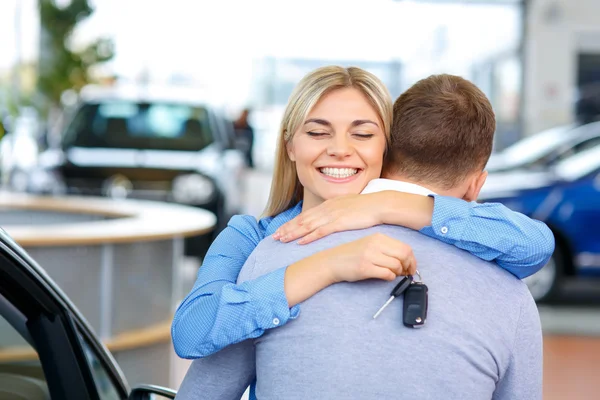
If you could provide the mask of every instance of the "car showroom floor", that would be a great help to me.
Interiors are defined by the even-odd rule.
[[[600,380],[597,373],[600,360],[600,281],[570,281],[564,288],[564,300],[555,305],[540,305],[539,309],[544,333],[544,400],[590,400],[600,398]],[[245,213],[259,216],[268,195],[271,174],[264,172],[252,172],[248,174],[247,187],[253,187],[252,194],[247,195]],[[181,360],[178,364],[175,382],[182,379],[189,365],[189,361]],[[193,280],[195,269],[192,263],[188,268],[188,278]]]

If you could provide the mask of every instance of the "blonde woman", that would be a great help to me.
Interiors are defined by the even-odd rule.
[[[380,176],[389,139],[392,108],[390,95],[379,79],[362,69],[331,66],[317,69],[303,78],[292,93],[281,124],[275,168],[270,196],[264,217],[258,221],[250,216],[234,216],[209,249],[192,290],[177,309],[172,327],[173,343],[178,356],[191,359],[205,357],[237,342],[261,336],[266,329],[276,328],[297,317],[301,302],[325,287],[339,281],[355,281],[373,278],[391,280],[414,271],[417,266],[410,248],[401,242],[389,240],[374,249],[360,246],[344,252],[325,251],[302,261],[243,284],[235,284],[242,266],[259,242],[289,222],[277,235],[283,241],[307,235],[309,241],[334,231],[365,228],[382,223],[402,225],[466,250],[483,259],[491,260],[521,278],[535,273],[550,258],[554,245],[552,233],[544,224],[513,212],[499,204],[479,204],[441,196],[428,197],[405,193],[388,191],[357,196],[370,181]]]

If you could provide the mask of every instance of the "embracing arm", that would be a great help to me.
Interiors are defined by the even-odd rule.
[[[284,225],[275,233],[275,237],[285,241],[301,237],[304,244],[332,233],[347,230],[365,228],[380,224],[387,224],[405,226],[442,241],[468,251],[478,257],[489,261],[493,261],[519,278],[527,277],[538,271],[549,259],[554,249],[554,238],[552,232],[545,224],[513,211],[499,203],[478,203],[445,196],[435,196],[429,197],[395,191],[384,191],[375,193],[347,196],[330,200],[300,215]]]
[[[305,259],[257,277],[253,275],[253,268],[256,258],[255,248],[267,230],[251,217],[237,217],[233,218],[211,246],[198,273],[197,280],[192,290],[177,309],[171,329],[175,352],[182,358],[201,358],[216,352],[227,346],[247,339],[261,336],[265,330],[284,325],[289,320],[297,317],[299,310],[298,304],[328,286],[339,281],[349,281],[375,278],[393,280],[396,276],[414,272],[416,265],[411,247],[388,238],[367,238],[337,248],[321,251]],[[269,230],[281,223],[280,219],[269,224]]]
[[[431,225],[420,229],[422,233],[467,251],[484,260],[494,261],[501,267],[521,279],[533,274],[545,265],[553,253],[555,244],[553,233],[545,224],[514,211],[499,203],[485,203],[469,202],[451,197],[435,196],[435,205]]]
[[[298,307],[289,308],[284,291],[284,270],[280,269],[251,281],[237,285],[236,282],[241,269],[255,247],[264,236],[264,228],[259,225],[254,218],[247,216],[235,216],[214,241],[204,259],[193,288],[176,310],[171,329],[173,343],[176,353],[182,358],[198,358],[207,356],[231,344],[262,335],[264,330],[276,326],[273,321],[283,324],[298,314]]]
[[[482,259],[495,262],[501,267],[521,279],[533,274],[543,267],[554,251],[554,237],[551,231],[545,224],[514,211],[499,203],[479,203],[446,196],[433,195],[416,202],[416,207],[394,212],[394,208],[398,209],[399,202],[392,200],[399,192],[390,193],[379,192],[391,198],[385,202],[383,223],[406,226],[417,230],[426,235],[465,250]],[[429,218],[429,211],[425,206],[428,202],[432,202],[432,211]]]

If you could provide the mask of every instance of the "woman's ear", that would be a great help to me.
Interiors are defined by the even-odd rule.
[[[295,155],[293,150],[293,146],[291,140],[286,144],[286,148],[288,156],[292,162],[295,162]]]

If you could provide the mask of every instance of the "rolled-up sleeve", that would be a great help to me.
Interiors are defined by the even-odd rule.
[[[548,261],[554,250],[555,243],[553,234],[546,224],[514,211],[499,203],[485,203],[469,202],[459,199],[445,196],[433,195],[434,201],[434,209],[431,226],[420,229],[422,233],[465,250],[482,259],[495,262],[501,267],[521,279],[533,274],[543,267]]]
[[[266,233],[264,228],[258,224],[254,218],[247,216],[235,216],[211,246],[198,273],[197,279],[193,288],[180,305],[176,311],[171,329],[173,343],[176,353],[183,358],[198,358],[207,356],[229,345],[260,336],[267,329],[282,325],[299,314],[299,306],[289,308],[285,294],[283,280],[285,268],[280,269],[256,279],[237,285],[236,281],[244,264],[254,262],[251,253]]]

